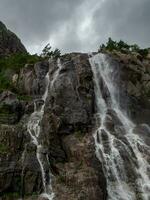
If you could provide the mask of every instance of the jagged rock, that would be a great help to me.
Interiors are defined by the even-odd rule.
[[[25,102],[22,104],[24,111],[15,125],[1,125],[0,130],[0,143],[5,144],[2,148],[3,152],[0,152],[0,194],[7,193],[10,189],[14,192],[21,192],[25,199],[43,199],[37,196],[43,192],[41,170],[35,154],[46,155],[47,162],[43,157],[44,167],[48,173],[50,168],[54,176],[52,178],[52,185],[56,196],[55,200],[100,200],[107,200],[107,187],[106,178],[102,167],[95,154],[94,141],[92,135],[96,125],[94,114],[95,114],[95,102],[93,77],[87,54],[74,53],[61,56],[59,63],[55,60],[38,62],[34,65],[26,65],[20,72],[17,82],[19,90],[26,95],[34,97],[30,102]],[[116,52],[114,56],[111,52],[107,57],[115,68],[115,73],[113,78],[120,77],[116,82],[120,96],[121,108],[125,109],[129,108],[132,116],[135,122],[149,121],[150,113],[149,92],[149,70],[150,62],[143,60],[137,60],[136,55],[126,55]],[[106,128],[109,130],[114,138],[114,147],[116,146],[128,169],[127,173],[129,183],[132,183],[137,175],[132,168],[128,153],[123,144],[129,145],[122,124],[111,106],[110,95],[101,79],[100,84],[103,95],[109,107],[105,121]],[[41,133],[38,138],[39,143],[44,147],[38,149],[33,143],[26,127],[29,118],[34,109],[34,99],[38,109],[40,109],[44,102],[40,99],[45,90],[45,76],[49,69],[50,83],[44,111],[43,119],[40,124],[41,128]],[[14,112],[16,112],[16,106],[20,103],[15,94],[8,92],[0,94],[0,103],[8,104],[12,107]],[[106,130],[102,129],[97,132],[97,143],[103,142],[105,151],[110,153],[109,139]],[[141,125],[135,128],[135,134],[140,135],[149,146],[148,129]],[[132,149],[130,149],[130,155],[136,164],[135,156]],[[147,149],[143,149],[139,144],[139,149],[147,153]],[[35,197],[26,197],[26,195],[31,195],[36,193]],[[100,139],[99,132],[102,136]]]
[[[20,103],[15,94],[9,91],[5,91],[0,94],[0,122],[3,123],[9,124],[13,124],[17,123],[20,119],[24,112],[24,109],[22,104]]]
[[[20,74],[18,86],[19,86],[20,90],[24,92],[24,94],[36,96],[40,96],[44,93],[45,87],[45,76],[48,70],[49,64],[47,61],[42,61],[44,62],[39,62],[34,65],[28,64],[22,69]]]
[[[27,52],[24,46],[21,42],[19,38],[16,35],[6,28],[6,27],[1,21],[0,24],[0,56],[7,56],[14,53],[27,53]]]
[[[27,138],[25,134],[25,129],[24,125],[25,121],[20,122],[20,123],[14,126],[15,125],[0,125],[0,195],[11,192],[11,191],[15,193],[15,192],[21,194],[21,173],[22,169],[21,164],[22,154],[24,150],[24,146],[27,141]]]
[[[119,90],[123,94],[119,95],[121,96],[121,100],[120,100],[122,108],[125,110],[130,110],[130,116],[132,117],[133,121],[140,123],[145,123],[145,122],[149,124],[149,120],[147,120],[150,116],[150,111],[149,113],[150,105],[150,89],[149,78],[150,60],[148,59],[142,59],[142,61],[138,59],[139,58],[131,54],[124,54],[119,52],[114,55],[113,53],[109,53],[109,58],[113,66],[114,64],[117,66],[119,65],[116,70],[120,72],[119,73],[120,81],[118,82]],[[140,113],[142,113],[142,117],[141,115]],[[126,107],[126,109],[123,108]],[[126,103],[125,101],[126,98]]]
[[[75,135],[71,135],[64,137],[63,141],[63,145],[68,158],[68,162],[63,164],[64,163],[58,163],[57,166],[59,170],[59,174],[53,179],[53,186],[54,190],[56,193],[56,199],[63,200],[67,199],[69,195],[70,200],[82,199],[87,200],[91,200],[105,199],[107,195],[107,193],[105,189],[106,185],[105,179],[101,167],[98,163],[98,161],[94,155],[94,148],[91,148],[93,144],[93,140],[91,136],[91,134],[85,134],[84,136],[80,135],[78,135],[78,133],[73,134]]]

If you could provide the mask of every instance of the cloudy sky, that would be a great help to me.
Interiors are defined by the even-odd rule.
[[[64,52],[80,51],[87,52],[97,49],[101,43],[105,42],[109,36],[117,40],[122,39],[131,43],[138,43],[141,47],[146,47],[150,46],[150,0],[0,0],[0,20],[6,24],[6,26],[19,36],[26,47],[31,53],[40,52],[43,47],[49,42],[54,48],[57,47]]]

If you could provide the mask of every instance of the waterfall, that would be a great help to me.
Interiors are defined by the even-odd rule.
[[[139,135],[135,133],[136,125],[128,118],[126,111],[121,108],[119,101],[119,90],[116,83],[116,79],[120,77],[114,76],[116,68],[110,64],[108,59],[106,55],[101,53],[96,55],[90,56],[89,61],[91,65],[93,73],[94,86],[96,103],[96,113],[98,124],[97,129],[94,134],[94,137],[97,157],[102,164],[105,176],[106,176],[107,184],[108,200],[150,200],[150,166],[148,158],[145,156],[150,154],[150,148]]]
[[[36,145],[37,149],[36,156],[40,166],[42,178],[42,180],[44,191],[41,195],[41,196],[51,200],[54,198],[54,194],[52,190],[51,181],[51,174],[49,170],[49,179],[48,181],[46,176],[47,176],[45,171],[44,164],[46,162],[48,162],[48,156],[42,153],[42,145],[40,142],[39,138],[41,129],[40,124],[42,120],[44,113],[45,104],[48,94],[49,87],[52,87],[58,75],[61,68],[60,59],[58,59],[57,62],[58,69],[54,73],[52,81],[50,81],[49,74],[49,70],[47,73],[45,77],[46,88],[44,93],[42,97],[43,104],[39,109],[36,104],[37,101],[35,99],[34,106],[34,111],[31,116],[28,122],[28,127],[27,125],[28,132],[30,135],[33,143]]]

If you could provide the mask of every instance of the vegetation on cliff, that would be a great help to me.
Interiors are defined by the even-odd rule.
[[[51,57],[55,58],[56,59],[61,56],[60,50],[56,48],[55,50],[51,50],[51,46],[49,44],[45,46],[45,47],[40,55],[34,54],[35,55],[31,55],[28,53],[17,53],[5,56],[1,56],[0,59],[0,92],[7,89],[8,90],[14,91],[15,89],[13,85],[12,84],[12,74],[19,73],[20,69],[24,67],[26,63],[27,64],[34,64],[40,61],[42,61]]]
[[[145,49],[140,48],[137,44],[134,44],[130,45],[125,42],[122,40],[121,40],[118,42],[110,38],[108,38],[108,40],[106,44],[104,44],[100,45],[100,47],[98,51],[104,51],[106,50],[111,51],[115,50],[120,51],[123,53],[129,53],[133,52],[138,53],[142,56],[144,57],[148,57],[147,56],[149,52],[149,48],[143,48]]]

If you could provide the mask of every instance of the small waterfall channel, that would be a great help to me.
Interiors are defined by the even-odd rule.
[[[35,99],[34,106],[34,112],[32,113],[30,118],[28,122],[27,129],[29,134],[30,134],[32,141],[36,146],[37,147],[36,156],[40,166],[42,178],[42,181],[44,190],[42,194],[40,195],[43,197],[50,200],[53,200],[55,195],[54,194],[52,190],[51,181],[51,176],[52,176],[50,171],[49,169],[49,174],[47,179],[47,174],[45,170],[45,162],[49,163],[49,159],[48,156],[42,153],[42,145],[40,142],[39,138],[41,130],[40,124],[42,120],[44,114],[45,104],[46,100],[48,96],[49,87],[53,87],[53,85],[59,74],[61,67],[60,59],[58,59],[57,62],[57,67],[58,67],[54,73],[53,78],[50,82],[49,71],[47,73],[45,77],[45,82],[46,84],[45,91],[41,99],[43,103],[43,105],[39,108],[36,104],[37,101]]]
[[[97,124],[97,129],[94,135],[96,149],[96,153],[97,157],[102,164],[107,183],[108,200],[150,200],[150,162],[147,155],[150,155],[150,148],[140,136],[136,132],[136,126],[128,117],[125,111],[121,109],[119,101],[119,92],[116,83],[115,70],[114,66],[111,66],[107,57],[105,54],[100,53],[95,55],[90,56],[89,60],[92,68],[93,74],[93,78],[95,86],[96,110],[97,111],[96,115],[98,126]],[[148,125],[145,126],[149,129]]]

